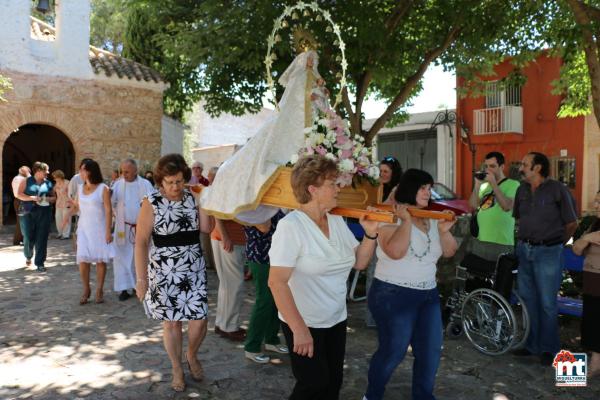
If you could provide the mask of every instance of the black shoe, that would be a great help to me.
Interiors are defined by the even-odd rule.
[[[37,266],[37,271],[40,272],[46,272],[46,268],[43,266]]]
[[[554,358],[553,354],[548,352],[543,352],[540,357],[540,364],[543,366],[548,366],[552,365]]]
[[[132,296],[125,290],[123,290],[119,295],[118,299],[120,300],[118,301],[124,301],[130,298]]]
[[[529,356],[534,354],[525,348],[521,348],[511,352],[513,355],[518,356]]]

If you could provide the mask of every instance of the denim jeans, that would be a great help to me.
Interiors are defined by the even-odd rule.
[[[38,207],[34,206],[31,212],[21,217],[24,240],[24,254],[27,259],[31,259],[33,255],[33,250],[35,250],[34,264],[39,267],[43,267],[46,259],[47,251],[47,244],[50,228],[52,216],[51,207]]]
[[[435,378],[440,361],[442,344],[442,325],[439,294],[437,288],[429,290],[412,289],[388,283],[374,279],[368,295],[368,306],[377,324],[379,345],[370,362],[368,374],[368,385],[365,397],[369,400],[379,400],[383,398],[385,387],[395,369],[404,359],[408,346],[411,345],[414,358],[412,382],[412,399],[435,399],[433,393]]]
[[[560,286],[562,274],[562,245],[548,246],[533,246],[519,241],[517,248],[517,255],[519,259],[519,268],[517,277],[518,291],[528,309],[531,328],[525,346],[533,355],[548,352],[554,355],[560,350],[560,344],[558,322],[558,313],[557,296]]]

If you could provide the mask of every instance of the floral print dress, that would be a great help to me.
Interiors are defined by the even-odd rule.
[[[152,319],[172,321],[183,321],[205,319],[207,315],[207,292],[205,263],[200,246],[199,234],[197,243],[164,247],[152,246],[150,252],[150,262],[148,274],[149,286],[144,302],[146,313]],[[185,190],[181,201],[171,201],[166,198],[158,191],[151,193],[148,197],[154,212],[154,223],[153,236],[157,235],[161,236],[174,235],[188,231],[198,231],[199,216],[197,207],[193,196],[189,191]]]

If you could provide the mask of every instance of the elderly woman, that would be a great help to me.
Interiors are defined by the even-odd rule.
[[[48,206],[57,199],[54,195],[52,182],[47,179],[49,171],[49,167],[46,163],[40,162],[34,162],[32,169],[32,175],[20,183],[17,197],[21,201],[19,213],[23,221],[23,225],[24,229],[23,234],[24,253],[26,260],[26,265],[31,265],[31,261],[35,248],[35,258],[34,262],[39,272],[47,271],[44,265],[47,253],[47,244],[52,217],[51,208]]]
[[[596,218],[587,232],[573,244],[573,252],[578,255],[585,255],[583,274],[583,310],[581,326],[581,342],[583,347],[591,352],[591,358],[588,365],[588,376],[592,376],[600,374],[600,326],[597,322],[600,312],[600,192],[596,194],[594,201],[594,206],[596,210]]]
[[[64,172],[61,170],[56,170],[51,174],[55,181],[55,191],[56,195],[55,212],[55,221],[58,234],[57,235],[57,239],[69,239],[71,230],[71,220],[69,212],[70,205],[69,204],[68,190],[69,180],[65,178]]]
[[[163,335],[164,345],[172,365],[172,389],[179,392],[185,390],[184,374],[181,359],[183,343],[182,330],[182,321],[188,321],[188,343],[186,358],[192,377],[198,381],[203,379],[203,369],[197,357],[198,350],[206,335],[207,327],[207,293],[205,264],[200,246],[200,231],[210,232],[209,218],[201,211],[192,194],[183,187],[190,178],[192,172],[180,154],[164,155],[158,162],[154,172],[155,181],[159,189],[143,200],[137,223],[137,230],[135,248],[135,260],[137,280],[136,291],[139,299],[143,302],[147,315],[151,318],[163,321]],[[154,244],[150,249],[151,238]]]
[[[336,163],[322,156],[314,155],[300,159],[295,166],[291,178],[292,189],[300,207],[280,220],[272,239],[272,244],[269,254],[271,265],[268,282],[278,309],[283,331],[291,354],[292,372],[297,380],[290,399],[337,399],[342,384],[347,322],[346,300],[346,282],[352,268],[365,269],[375,249],[378,222],[359,220],[365,231],[365,239],[359,244],[341,217],[332,215],[327,212],[336,206],[339,188],[336,182],[338,173]]]
[[[449,231],[455,221],[443,221],[413,217],[408,212],[407,205],[424,209],[429,203],[433,178],[427,172],[415,169],[408,169],[398,183],[402,190],[395,192],[394,210],[399,219],[396,225],[384,225],[380,227],[377,254],[378,260],[375,272],[375,278],[368,294],[368,306],[377,324],[379,347],[371,359],[368,375],[368,385],[365,398],[369,400],[379,400],[383,398],[385,387],[395,369],[402,361],[410,344],[414,355],[412,399],[433,399],[434,382],[441,355],[442,339],[442,323],[439,296],[436,283],[436,263],[441,256],[452,257],[457,249],[457,243]]]

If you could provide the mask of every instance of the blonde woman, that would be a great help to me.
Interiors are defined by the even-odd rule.
[[[57,239],[69,239],[71,230],[71,220],[69,210],[70,206],[68,202],[68,190],[69,180],[65,178],[64,172],[61,170],[56,170],[51,174],[55,181],[55,193],[56,197],[55,212],[55,221],[58,234],[57,235]]]

